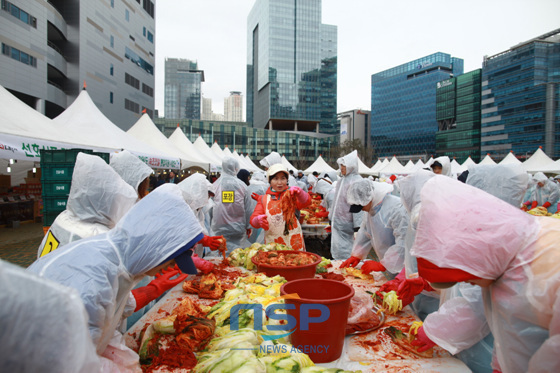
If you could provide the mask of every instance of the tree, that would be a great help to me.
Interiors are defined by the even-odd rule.
[[[373,148],[369,148],[363,145],[360,139],[356,139],[352,140],[348,139],[341,144],[337,144],[339,145],[332,147],[331,146],[328,163],[334,162],[335,164],[337,159],[352,152],[352,151],[357,150],[359,158],[367,165],[373,164],[372,163],[375,152]]]

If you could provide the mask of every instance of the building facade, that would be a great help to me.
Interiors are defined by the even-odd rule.
[[[225,98],[224,103],[224,113],[225,121],[242,122],[243,120],[243,97],[241,93],[242,92],[232,91],[229,97]]]
[[[438,52],[379,73],[372,75],[371,80],[371,127],[372,145],[379,157],[391,156],[395,155],[399,158],[404,160],[421,158],[426,159],[435,154],[436,148],[435,134],[438,129],[436,118],[436,86],[438,82],[463,73],[463,60],[444,53]]]
[[[541,146],[547,155],[555,159],[560,158],[560,28],[548,33],[517,45],[506,51],[484,58],[482,73],[481,150],[482,155],[489,154],[495,160],[503,159],[511,150],[522,162]]]
[[[2,0],[0,12],[0,40],[2,47],[0,77],[0,84],[29,105],[51,118],[59,114],[75,100],[85,81],[89,94],[99,109],[114,123],[126,131],[139,119],[144,108],[152,117],[154,108],[155,30],[154,12],[155,2],[148,0],[124,2],[120,1],[52,0],[46,1]]]
[[[471,72],[436,83],[436,118],[439,129],[435,135],[436,143],[436,156],[446,155],[462,164],[470,156],[472,160],[478,163],[481,159],[480,144],[481,100],[481,82],[482,72],[480,68]]]
[[[202,100],[202,112],[201,119],[204,120],[212,120],[212,113],[213,115],[212,106],[212,99],[203,97]]]
[[[178,121],[164,118],[155,118],[154,123],[168,138],[176,129],[178,124],[190,141],[195,142],[199,134],[210,147],[216,140],[222,148],[226,146],[232,151],[236,150],[240,154],[247,154],[256,162],[274,151],[286,157],[296,168],[303,168],[309,166],[320,155],[334,166],[337,160],[329,158],[331,147],[338,145],[338,136],[332,136],[323,134],[268,130],[254,128],[243,122],[236,123],[228,122],[191,120],[183,119]]]
[[[348,140],[353,141],[351,140],[359,139],[364,146],[371,148],[371,133],[370,110],[355,109],[338,114],[340,125],[340,142],[341,144]]]
[[[287,2],[280,0],[257,0],[248,17],[247,26],[247,122],[252,123],[255,128],[314,131],[335,135],[339,134],[336,109],[337,79],[337,26],[321,24],[322,6],[321,0],[296,0]]]
[[[198,69],[198,62],[186,59],[166,58],[165,63],[164,112],[166,118],[175,119],[201,119],[202,94],[201,87],[201,83],[204,82],[204,72]]]

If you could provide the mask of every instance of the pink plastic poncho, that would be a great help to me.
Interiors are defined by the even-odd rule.
[[[481,278],[495,280],[493,284],[483,290],[485,314],[491,330],[495,338],[495,368],[505,372],[560,371],[560,267],[560,248],[557,243],[560,236],[560,222],[551,218],[532,216],[521,211],[481,190],[445,177],[437,176],[427,182],[421,192],[422,203],[416,238],[411,254],[428,260],[441,268],[458,268]]]

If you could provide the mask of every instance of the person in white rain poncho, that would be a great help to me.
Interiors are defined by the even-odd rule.
[[[87,237],[106,232],[114,226],[132,207],[138,199],[138,193],[120,177],[115,170],[99,157],[83,153],[78,153],[72,177],[72,182],[66,208],[55,220],[38,248],[38,258],[47,254],[68,243]]]
[[[258,162],[266,169],[264,170],[266,170],[275,164],[282,164],[282,158],[279,153],[275,152],[271,152],[270,154],[266,156]]]
[[[525,198],[525,205],[532,209],[538,206],[546,207],[549,213],[554,213],[557,211],[557,205],[560,200],[560,191],[553,181],[551,181],[541,172],[536,172],[533,178],[531,187],[527,190]]]
[[[444,348],[467,364],[474,372],[492,372],[491,366],[493,343],[493,338],[484,314],[484,309],[481,288],[467,283],[459,283],[450,288],[440,290],[440,306],[439,310],[428,315],[418,333],[421,344],[420,349],[429,348],[436,344]],[[466,183],[491,194],[515,207],[520,205],[526,189],[528,178],[527,174],[519,165],[471,165]]]
[[[417,257],[419,275],[436,287],[442,288],[458,282],[466,282],[481,286],[486,318],[495,339],[493,369],[502,372],[560,372],[560,250],[558,239],[560,235],[560,221],[550,218],[532,216],[485,192],[451,179],[436,176],[427,182],[421,192],[422,201],[416,237],[411,254]]]
[[[191,248],[203,237],[202,229],[192,211],[183,199],[180,189],[175,185],[167,184],[158,188],[140,201],[108,232],[74,242],[34,262],[27,270],[40,276],[77,290],[84,304],[89,317],[88,323],[90,335],[99,355],[105,357],[104,363],[120,371],[138,371],[139,367],[138,355],[124,345],[121,334],[116,329],[122,319],[124,310],[134,285],[146,275],[159,277],[159,272],[175,262],[184,273],[196,273],[191,257],[192,252]],[[166,281],[159,280],[162,286]]]
[[[393,186],[386,183],[374,182],[365,178],[351,185],[347,192],[347,201],[351,205],[350,210],[354,212],[365,211],[367,212],[353,245],[352,254],[340,267],[354,267],[359,264],[361,260],[365,259],[373,246],[379,262],[373,260],[365,261],[361,268],[362,272],[367,273],[374,271],[388,271],[397,275],[404,267],[404,244],[408,223],[408,215],[399,198],[392,195]]]
[[[434,161],[430,166],[430,167],[435,174],[438,174],[446,176],[450,176],[452,175],[451,170],[451,165],[449,157],[445,156],[440,156],[442,157],[437,157]]]
[[[362,178],[358,173],[358,158],[357,151],[354,151],[349,154],[337,160],[341,171],[341,177],[336,186],[334,194],[334,204],[330,212],[329,219],[331,223],[332,234],[331,239],[331,253],[334,260],[345,260],[350,257],[353,244],[354,232],[358,230],[361,224],[364,213],[362,212],[355,214],[350,212],[350,205],[347,201],[347,190],[355,182],[362,180]]]
[[[265,195],[269,185],[266,179],[266,175],[261,172],[255,172],[252,176],[250,180],[250,184],[247,189],[248,192],[251,196],[252,201],[248,211],[254,211],[260,196]],[[258,228],[253,233],[249,239],[250,244],[257,242],[263,244],[264,242],[264,231],[262,228]]]
[[[143,198],[148,193],[149,177],[152,173],[152,169],[137,157],[128,151],[124,150],[112,156],[110,162],[110,166],[120,175],[122,179],[130,185],[137,191],[139,199]]]
[[[211,230],[211,234],[218,236],[224,236],[227,241],[227,250],[228,254],[236,248],[249,246],[247,239],[251,234],[249,219],[252,212],[250,209],[252,199],[247,190],[245,183],[237,178],[237,174],[240,169],[238,161],[231,157],[225,157],[222,162],[222,173],[220,178],[214,183],[215,191],[213,214]]]
[[[88,317],[81,299],[75,290],[26,272],[22,268],[0,260],[0,305],[0,337],[2,344],[0,351],[0,359],[2,363],[2,371],[14,373],[34,372],[51,373],[87,373],[100,371],[100,361],[90,337],[87,326]]]

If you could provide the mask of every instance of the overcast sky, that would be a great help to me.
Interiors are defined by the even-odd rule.
[[[436,52],[443,52],[464,60],[464,71],[468,72],[481,67],[483,55],[493,55],[506,50],[512,46],[560,27],[560,0],[554,0],[373,0],[322,0],[322,23],[338,26],[338,112],[359,108],[369,110],[371,105],[371,75]],[[241,91],[246,98],[247,17],[256,0],[157,0],[156,5],[156,47],[155,106],[162,116],[164,109],[164,58],[184,58],[198,61],[199,66],[205,73],[205,81],[202,85],[203,96],[212,99],[214,113],[223,113],[223,101],[230,91]]]

